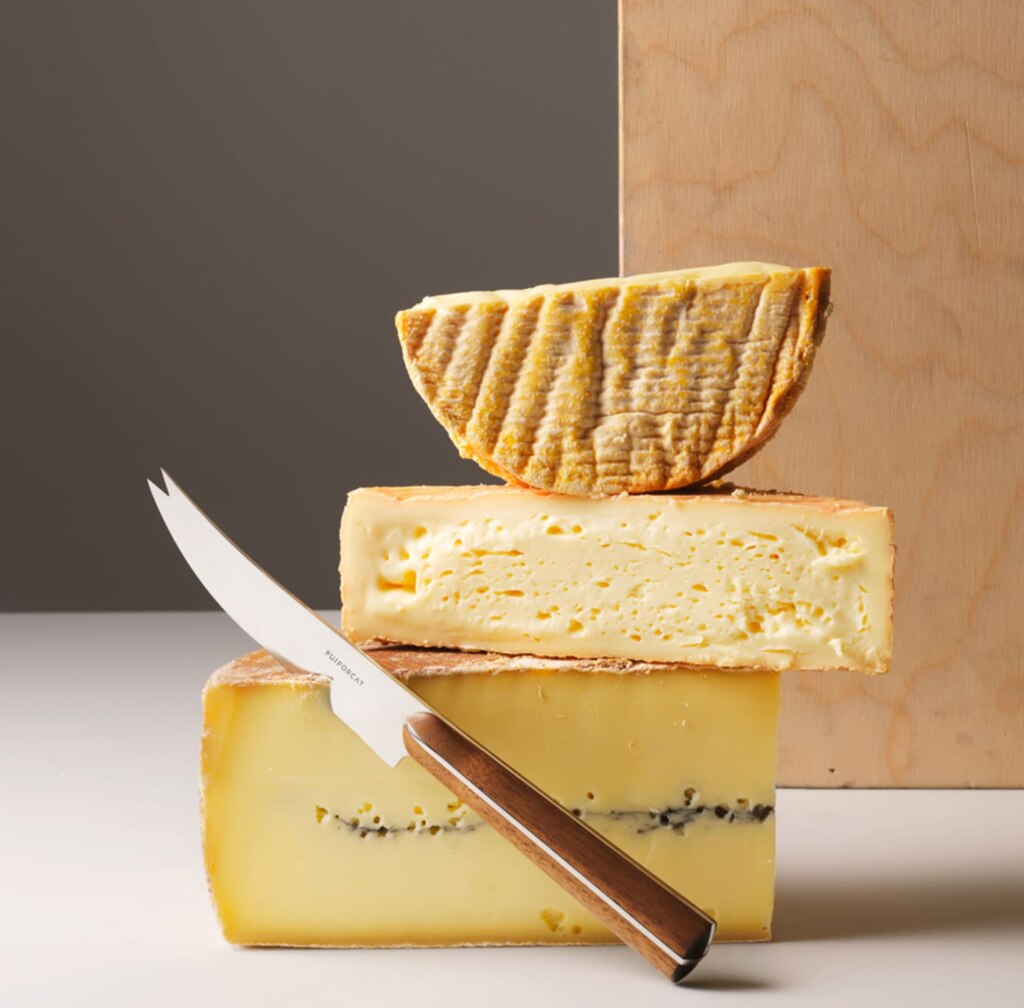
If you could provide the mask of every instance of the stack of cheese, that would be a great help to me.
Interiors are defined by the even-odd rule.
[[[850,502],[716,487],[676,494],[656,493],[707,479],[741,460],[772,434],[802,386],[824,329],[829,271],[734,263],[723,267],[526,290],[432,297],[397,318],[412,380],[461,450],[510,486],[368,488],[351,493],[341,524],[344,632],[446,716],[718,920],[718,939],[755,940],[769,937],[774,883],[774,767],[780,672],[791,668],[886,672],[891,650],[892,544],[889,511]],[[286,671],[258,653],[215,673],[206,690],[204,747],[205,851],[213,891],[227,939],[243,944],[386,945],[613,942],[596,920],[410,760],[388,769],[330,710],[326,678]]]

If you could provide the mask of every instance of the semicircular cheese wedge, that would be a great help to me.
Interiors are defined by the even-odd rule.
[[[476,292],[429,297],[396,317],[406,365],[415,386],[464,456],[509,482],[555,492],[593,497],[679,488],[721,473],[744,460],[771,436],[803,387],[823,332],[831,271],[823,268],[798,269],[757,263],[738,264],[510,291]]]

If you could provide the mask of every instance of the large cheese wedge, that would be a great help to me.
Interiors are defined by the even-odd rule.
[[[414,384],[463,455],[507,481],[573,495],[600,496],[678,488],[723,472],[746,458],[772,435],[803,387],[823,332],[829,293],[830,270],[820,268],[796,269],[759,263],[735,263],[724,266],[495,292],[477,292],[428,297],[396,318],[406,364]]]
[[[846,501],[739,491],[701,494],[629,496],[602,501],[547,495],[512,487],[413,487],[362,489],[350,494],[341,525],[341,570],[344,630],[358,645],[396,643],[554,656],[606,657],[734,668],[807,669],[843,668],[875,673],[886,671],[890,660],[893,551],[889,510]]]
[[[286,671],[262,652],[242,658],[214,675],[205,688],[202,754],[203,841],[210,886],[225,936],[232,943],[256,945],[369,946],[612,942],[615,938],[568,895],[409,758],[390,769],[329,709],[329,679]],[[773,673],[733,674],[624,663],[576,663],[492,656],[384,651],[376,656],[439,710],[668,883],[717,917],[719,940],[753,940],[769,938],[774,876],[774,768],[779,676]]]

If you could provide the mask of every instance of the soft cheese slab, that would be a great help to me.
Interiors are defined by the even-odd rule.
[[[330,710],[328,679],[285,670],[262,652],[232,663],[211,678],[205,690],[202,756],[203,842],[211,890],[226,939],[246,945],[356,946],[607,943],[616,938],[534,865],[408,758],[390,769]],[[572,662],[484,655],[384,651],[375,656],[445,715],[644,865],[718,919],[719,940],[757,940],[769,938],[774,886],[774,771],[779,678],[774,672],[744,675],[615,662]]]
[[[838,500],[744,492],[632,496],[600,501],[542,494],[513,487],[408,487],[360,489],[350,494],[341,525],[341,570],[344,632],[362,646],[387,643],[554,656],[605,657],[743,669],[851,669],[869,673],[887,672],[890,657],[893,551],[889,510]]]
[[[545,490],[583,496],[602,496],[680,488],[737,465],[772,435],[803,387],[824,330],[831,271],[821,268],[798,269],[761,263],[734,263],[723,266],[514,290],[431,296],[396,317],[406,366],[416,387],[462,453],[502,479]]]

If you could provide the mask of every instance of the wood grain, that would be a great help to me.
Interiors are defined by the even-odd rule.
[[[896,656],[886,679],[800,673],[786,676],[780,737],[780,784],[819,786],[1024,786],[1024,189],[1024,5],[1013,0],[903,0],[899,4],[777,0],[710,0],[704,3],[621,0],[621,267],[624,274],[744,259],[832,266],[834,313],[807,391],[774,440],[733,476],[737,482],[853,498],[894,508],[897,536]]]
[[[487,751],[436,714],[424,711],[411,715],[403,729],[404,744],[411,757],[478,813],[487,823],[532,860],[590,912],[674,983],[683,980],[707,951],[715,922]]]

